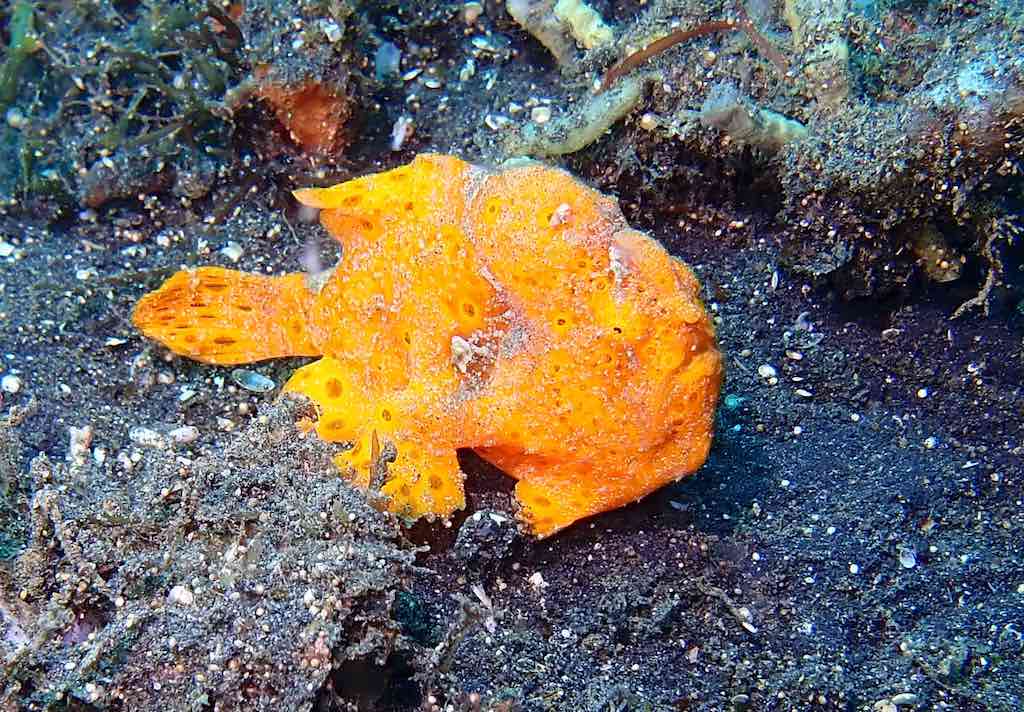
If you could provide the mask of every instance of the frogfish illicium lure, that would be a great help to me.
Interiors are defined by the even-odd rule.
[[[529,162],[491,171],[445,155],[421,155],[408,165],[327,188],[295,191],[300,203],[319,209],[322,224],[344,247],[341,261],[327,277],[312,280],[305,274],[266,276],[213,267],[181,271],[137,304],[133,322],[147,336],[192,359],[214,364],[239,364],[287,356],[320,356],[319,360],[297,370],[283,390],[307,395],[317,405],[316,433],[325,440],[350,444],[336,459],[341,471],[359,485],[379,487],[393,510],[413,518],[431,514],[446,516],[464,506],[463,476],[456,459],[457,448],[469,448],[517,480],[515,491],[523,520],[536,536],[547,536],[584,517],[622,506],[699,468],[708,454],[723,365],[694,273],[651,238],[628,227],[615,202],[562,171]],[[385,450],[391,454],[381,477],[378,459]]]

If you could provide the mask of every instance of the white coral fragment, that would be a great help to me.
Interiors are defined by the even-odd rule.
[[[596,10],[580,0],[558,0],[553,10],[556,17],[567,25],[571,34],[582,47],[589,49],[611,42],[614,36],[611,29]]]

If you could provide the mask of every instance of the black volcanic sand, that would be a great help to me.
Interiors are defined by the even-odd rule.
[[[422,547],[418,569],[401,585],[392,614],[407,638],[404,652],[389,663],[427,669],[423,691],[394,693],[390,682],[363,698],[363,709],[409,709],[425,693],[454,703],[478,692],[485,704],[511,699],[526,709],[862,709],[904,693],[921,709],[1015,710],[1024,680],[1021,433],[1022,319],[1011,315],[949,321],[958,295],[921,293],[900,303],[845,303],[776,271],[777,250],[769,234],[737,247],[708,235],[675,236],[653,231],[698,270],[715,314],[728,367],[715,445],[703,470],[631,507],[594,518],[539,544],[511,534],[510,481],[466,453],[470,508],[452,524],[419,523],[407,536]],[[186,226],[162,249],[146,224],[138,241],[111,236],[109,225],[50,230],[7,222],[8,233],[18,229],[20,258],[5,264],[2,295],[4,367],[23,381],[18,394],[5,394],[5,408],[23,407],[34,397],[38,407],[18,428],[24,455],[6,475],[17,490],[5,500],[16,509],[6,527],[5,556],[15,555],[26,541],[27,460],[40,451],[58,463],[68,456],[69,427],[93,426],[92,447],[106,450],[107,468],[93,467],[94,477],[109,478],[121,451],[142,453],[144,463],[174,456],[131,444],[128,430],[142,425],[164,432],[184,424],[197,426],[200,437],[177,453],[190,459],[229,448],[266,397],[235,388],[229,371],[173,357],[134,334],[127,317],[135,300],[181,263],[216,263],[275,272],[295,269],[306,238],[325,239],[319,227],[296,224],[269,240],[264,235],[287,216],[255,201],[221,227]],[[454,651],[441,644],[468,605],[476,613]],[[254,367],[280,384],[300,360]],[[237,266],[216,251],[230,236],[245,247]],[[496,620],[491,633],[484,624],[475,584],[490,598]],[[17,616],[17,589],[4,592],[8,623]],[[85,242],[88,229],[104,233],[99,248]],[[324,685],[321,699],[340,693],[341,685]],[[762,366],[771,365],[779,382],[771,385]],[[206,254],[195,255],[199,239],[207,241]]]
[[[631,225],[650,233],[697,271],[716,320],[727,367],[714,446],[705,468],[629,507],[593,518],[540,543],[516,533],[510,479],[465,452],[469,507],[452,520],[404,527],[328,471],[329,446],[301,435],[293,426],[304,405],[274,400],[302,358],[251,366],[278,386],[260,395],[237,387],[231,370],[186,361],[139,337],[129,322],[134,303],[180,267],[210,264],[274,274],[301,270],[311,244],[330,265],[340,251],[287,194],[295,186],[395,167],[422,150],[450,151],[473,161],[501,154],[501,138],[482,123],[486,113],[529,96],[579,96],[588,83],[561,78],[543,49],[487,1],[491,29],[519,53],[507,61],[485,60],[460,90],[421,91],[413,136],[399,153],[388,150],[389,133],[413,84],[365,89],[351,148],[322,171],[290,144],[265,107],[249,106],[234,116],[234,157],[205,172],[202,194],[189,201],[126,171],[118,196],[92,210],[66,204],[77,192],[27,195],[0,214],[0,240],[14,251],[0,258],[0,376],[20,388],[2,394],[0,437],[0,710],[170,710],[694,710],[1019,710],[1024,694],[1024,313],[1021,308],[1022,241],[1000,243],[1006,286],[993,291],[989,315],[975,308],[952,320],[956,308],[979,292],[989,264],[978,257],[979,221],[940,221],[944,236],[968,255],[960,280],[930,283],[897,238],[839,274],[813,279],[788,268],[787,256],[804,234],[783,220],[780,178],[766,157],[735,149],[717,159],[721,136],[699,128],[680,138],[640,127],[642,113],[700,109],[700,83],[650,87],[640,108],[594,145],[558,163],[619,200]],[[420,2],[396,25],[391,8],[353,23],[352,56],[373,56],[367,36],[405,37],[406,66],[439,62],[457,74],[471,44],[440,3]],[[937,44],[953,5],[934,1],[927,11],[902,2],[887,32],[904,38],[882,68],[900,92],[923,81],[911,19]],[[1020,215],[1021,180],[1009,170],[972,196],[975,215]],[[287,44],[260,50],[301,66],[284,14],[263,30]],[[660,60],[673,77],[701,74],[700,47]],[[85,155],[90,118],[83,109],[61,148]],[[193,441],[156,448],[133,428],[150,428],[165,446],[181,426],[195,426]],[[92,427],[92,441],[76,463],[70,428]],[[844,239],[876,219],[851,209],[844,217]],[[641,11],[637,3],[600,2],[622,22]],[[777,83],[759,69],[750,80],[768,98]],[[191,146],[181,158],[180,173],[209,158]],[[868,146],[873,129],[852,115],[843,118]],[[958,40],[943,45],[951,61],[976,45]],[[840,214],[842,180],[834,182],[828,209]],[[1011,32],[987,2],[983,21]],[[130,15],[146,4],[113,3]],[[807,244],[817,257],[833,247]]]

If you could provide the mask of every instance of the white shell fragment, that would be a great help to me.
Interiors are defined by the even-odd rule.
[[[232,378],[238,386],[251,392],[260,393],[266,393],[272,391],[276,386],[275,382],[271,379],[256,372],[246,369],[236,369],[231,372]]]
[[[0,381],[0,388],[5,392],[11,394],[16,394],[22,389],[22,381],[18,376],[11,374],[6,374]]]
[[[168,436],[175,445],[182,445],[194,442],[199,437],[199,430],[194,426],[182,426],[169,431]]]
[[[170,604],[176,604],[185,606],[189,606],[193,605],[195,599],[194,594],[188,587],[181,585],[176,585],[168,592],[167,601]]]
[[[236,241],[229,241],[226,246],[221,249],[220,252],[233,262],[238,262],[243,254],[243,249]]]
[[[135,426],[129,430],[129,440],[136,445],[143,447],[161,449],[166,447],[166,439],[161,433],[151,428],[143,426]]]

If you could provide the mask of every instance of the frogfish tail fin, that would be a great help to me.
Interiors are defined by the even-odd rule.
[[[306,285],[304,274],[294,274],[272,277],[215,267],[178,271],[157,290],[144,296],[134,308],[133,321],[144,335],[160,342],[176,353],[203,362],[226,365],[247,363],[284,356],[315,356],[321,354],[311,339],[306,318],[314,296]]]

